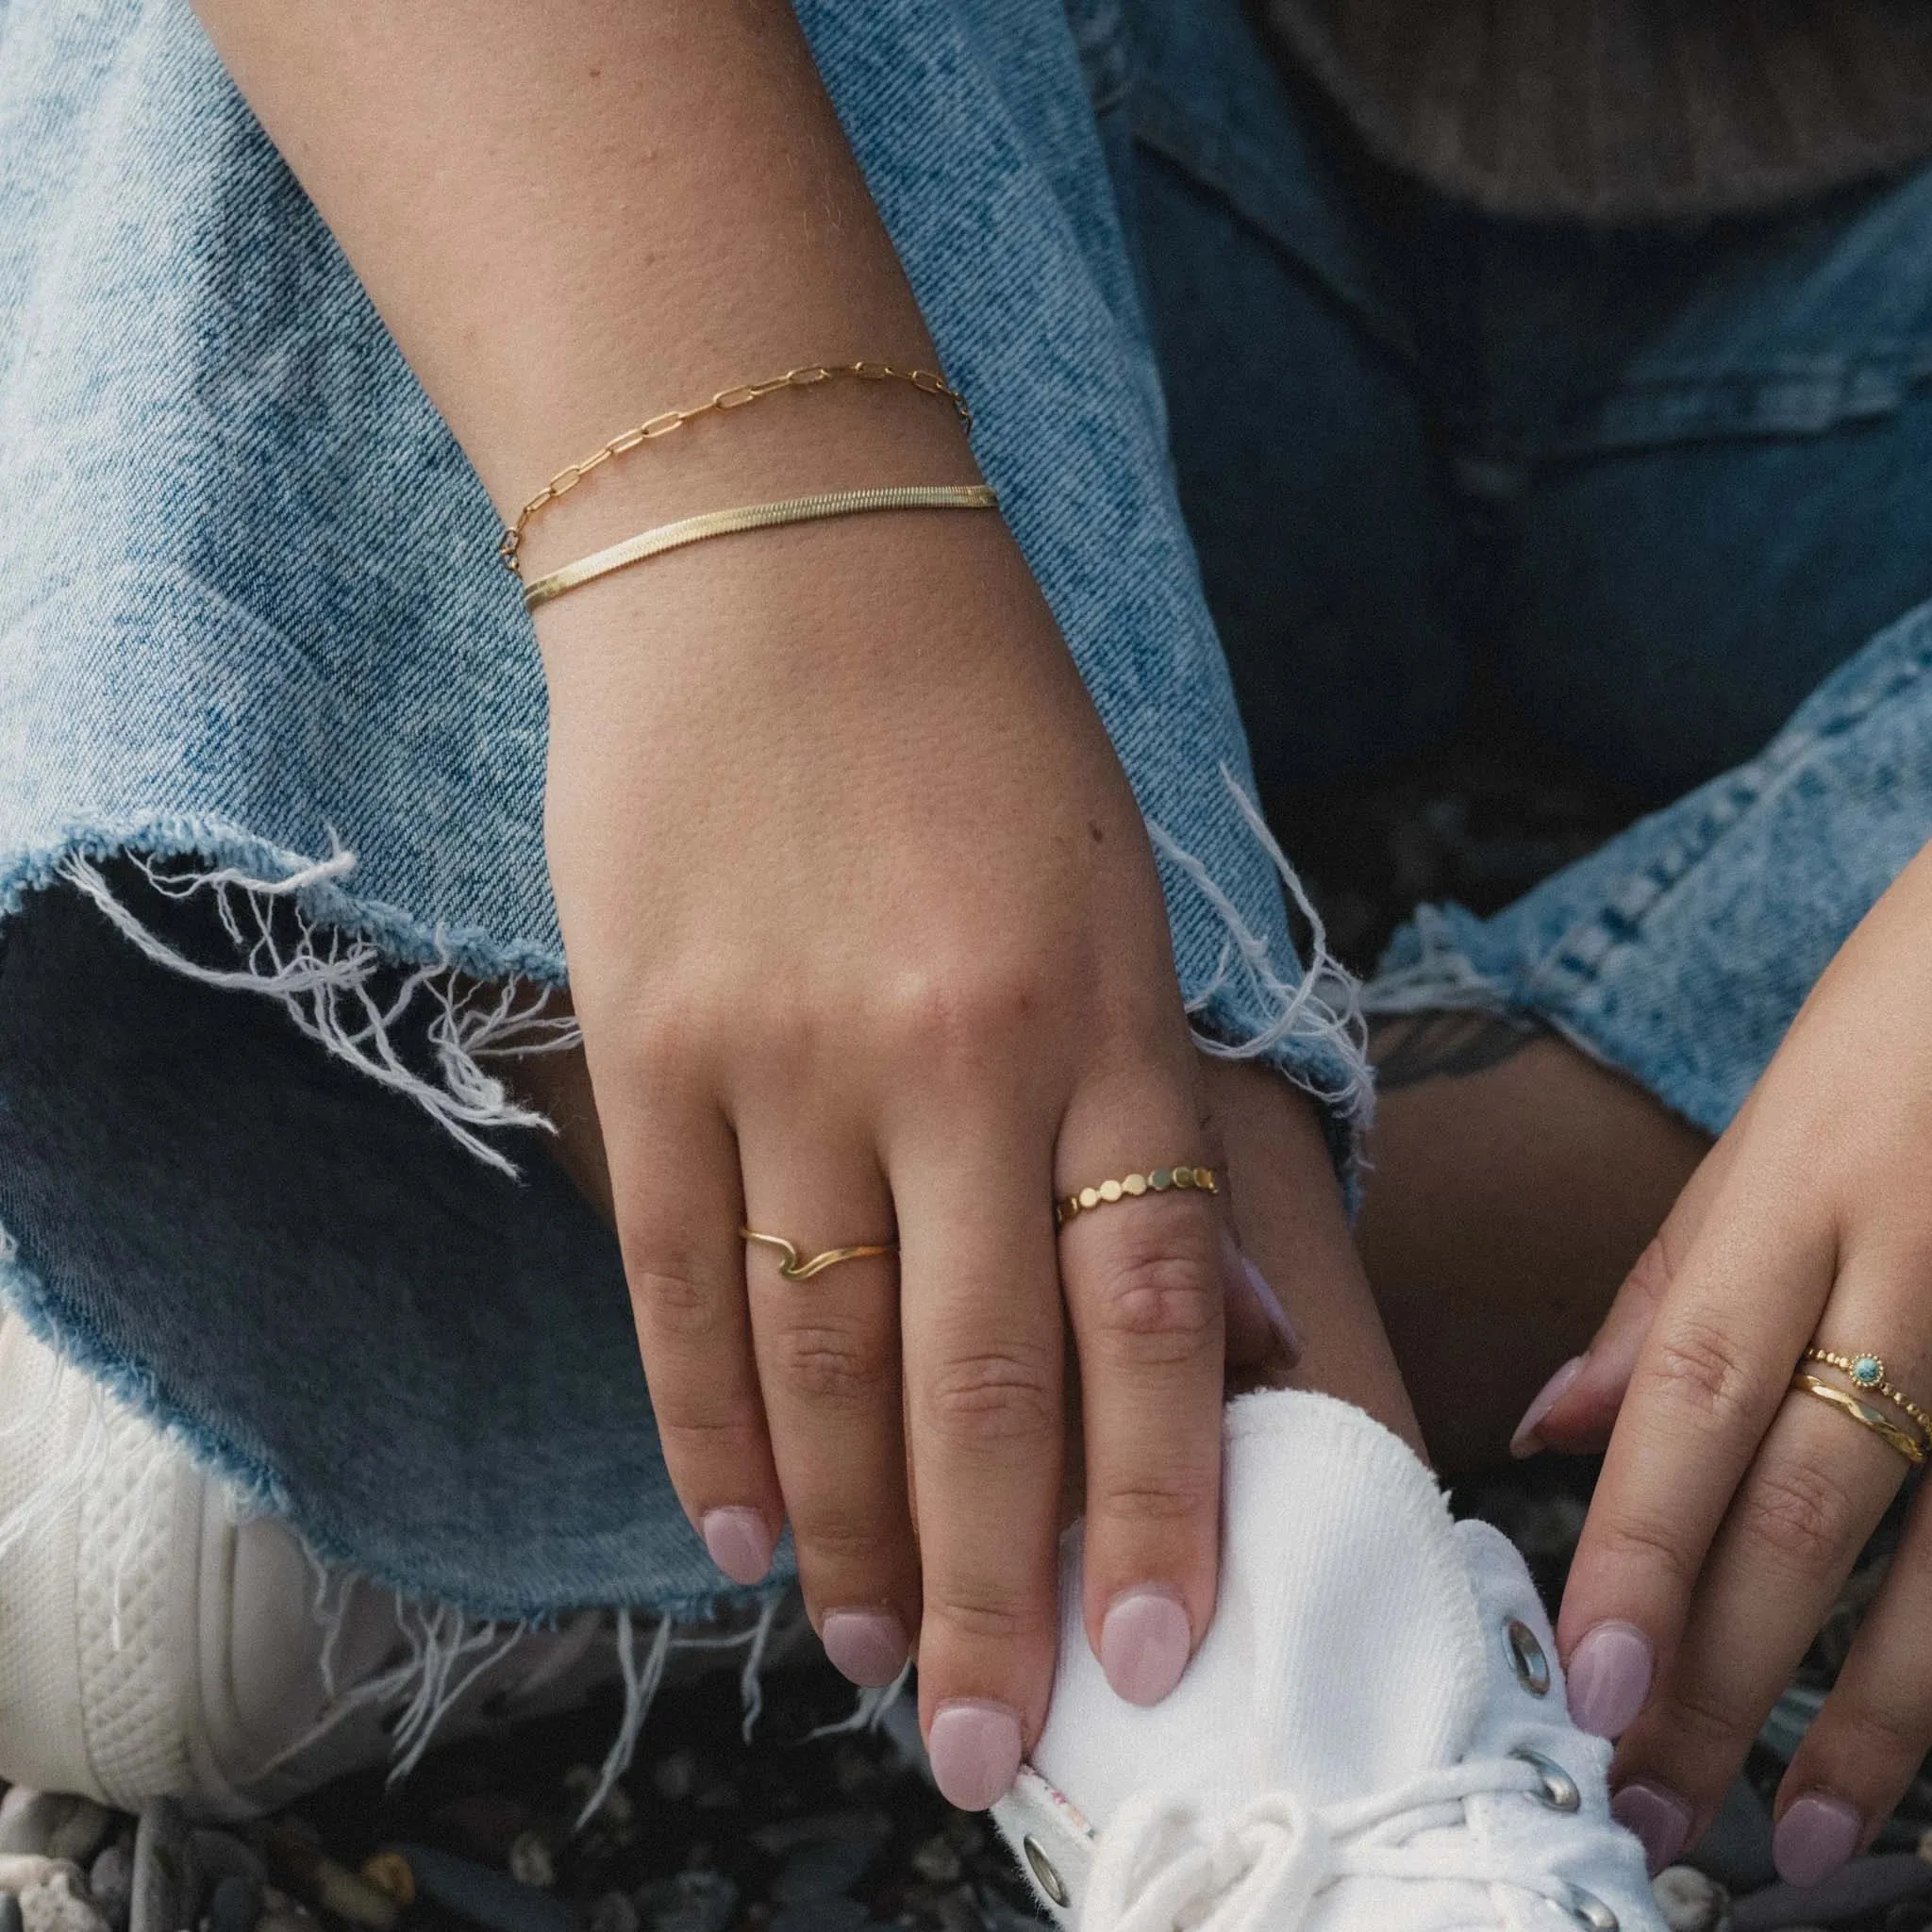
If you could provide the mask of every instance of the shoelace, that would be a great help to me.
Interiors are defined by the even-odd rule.
[[[1480,1794],[1540,1791],[1543,1780],[1535,1767],[1517,1757],[1475,1759],[1422,1775],[1373,1797],[1323,1807],[1285,1791],[1268,1793],[1227,1819],[1206,1823],[1188,1802],[1145,1792],[1126,1801],[1097,1838],[1079,1932],[1300,1932],[1318,1895],[1341,1878],[1369,1877],[1507,1886],[1572,1910],[1575,1893],[1563,1879],[1486,1860],[1467,1837],[1450,1838],[1442,1829],[1466,1824],[1465,1800]]]

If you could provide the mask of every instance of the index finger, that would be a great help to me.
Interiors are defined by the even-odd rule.
[[[1777,1410],[1828,1291],[1836,1255],[1827,1232],[1795,1224],[1784,1193],[1734,1172],[1708,1211],[1640,1351],[1569,1577],[1557,1627],[1574,1719],[1585,1728],[1613,1739],[1635,1720],[1680,1641],[1697,1582],[1724,1517]]]

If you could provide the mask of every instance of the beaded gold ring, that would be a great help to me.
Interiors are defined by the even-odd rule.
[[[1211,1194],[1218,1192],[1214,1172],[1204,1166],[1175,1166],[1137,1173],[1082,1189],[1056,1202],[1055,1208],[1056,1224],[1062,1227],[1079,1214],[1118,1201],[1175,1190],[1195,1190]]]
[[[1845,1374],[1860,1393],[1878,1394],[1908,1417],[1932,1441],[1932,1414],[1919,1406],[1888,1380],[1884,1360],[1875,1354],[1848,1355],[1814,1347],[1807,1348],[1801,1359],[1830,1365]]]

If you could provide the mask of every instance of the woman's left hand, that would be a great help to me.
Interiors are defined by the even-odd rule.
[[[1807,1347],[1880,1357],[1890,1384],[1932,1409],[1932,846],[1925,847],[1861,923],[1814,988],[1748,1101],[1690,1181],[1561,1395],[1536,1423],[1535,1440],[1564,1450],[1609,1449],[1568,1584],[1557,1630],[1577,1722],[1621,1740],[1613,1774],[1616,1813],[1643,1839],[1654,1867],[1674,1860],[1709,1824],[1752,1740],[1832,1607],[1852,1565],[1908,1474],[1907,1457],[1871,1426],[1792,1384],[1796,1369],[1850,1391],[1847,1375],[1801,1358]],[[1832,1692],[1790,1765],[1776,1801],[1775,1857],[1788,1881],[1815,1882],[1871,1840],[1932,1744],[1932,1488],[1919,1491],[1900,1545]],[[1917,1437],[1924,1431],[1875,1393],[1857,1397]]]

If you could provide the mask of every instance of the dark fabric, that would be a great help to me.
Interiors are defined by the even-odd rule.
[[[1924,0],[1257,0],[1277,47],[1337,99],[1373,153],[1444,192],[1498,214],[1625,223],[1758,209],[1893,170],[1932,152],[1932,7]]]

